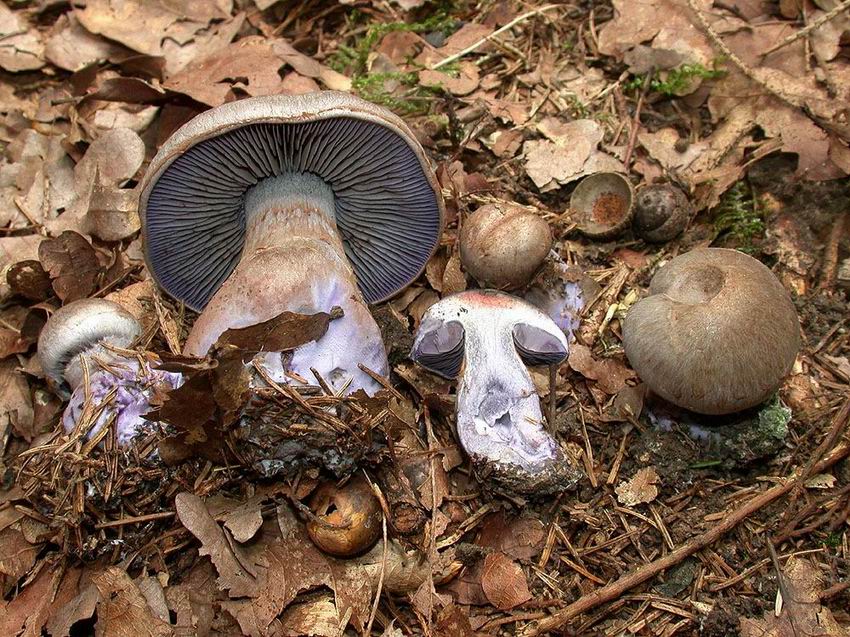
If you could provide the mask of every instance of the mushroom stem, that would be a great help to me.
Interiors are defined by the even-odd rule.
[[[188,355],[203,356],[226,329],[245,327],[271,319],[286,311],[308,314],[331,311],[336,306],[341,307],[345,316],[332,322],[324,336],[295,350],[292,354],[267,353],[262,361],[277,382],[291,382],[292,374],[311,381],[313,368],[336,390],[354,391],[360,387],[373,394],[381,386],[358,367],[360,363],[380,374],[387,374],[388,363],[379,328],[366,307],[335,222],[333,191],[320,177],[307,173],[285,173],[261,181],[245,195],[246,239],[240,262],[215,294],[195,324],[184,349]]]
[[[458,389],[457,427],[461,444],[471,456],[514,467],[530,474],[539,474],[551,463],[562,459],[555,441],[545,432],[539,398],[530,375],[510,340],[499,338],[495,331],[482,330],[477,333],[466,332],[466,362]]]

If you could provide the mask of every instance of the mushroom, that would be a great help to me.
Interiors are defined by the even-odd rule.
[[[684,231],[691,219],[693,211],[688,198],[682,190],[670,184],[654,184],[642,188],[637,192],[635,216],[633,224],[635,231],[645,240],[651,242],[664,242],[673,239]]]
[[[331,323],[325,336],[288,354],[266,353],[262,361],[277,382],[291,382],[291,377],[311,378],[313,368],[336,390],[376,392],[381,386],[359,367],[359,363],[382,375],[389,371],[379,328],[365,305],[388,299],[418,277],[436,247],[443,225],[444,210],[438,183],[420,144],[402,120],[387,110],[349,94],[329,91],[292,96],[276,95],[231,102],[202,113],[180,128],[156,154],[142,183],[140,207],[148,268],[157,282],[172,296],[201,313],[185,343],[186,354],[202,357],[226,329],[247,327],[271,319],[285,311],[313,314],[341,307],[345,315]]]
[[[48,320],[39,337],[37,353],[48,383],[62,398],[71,399],[62,417],[63,427],[70,433],[81,420],[87,403],[87,393],[94,411],[89,412],[95,421],[89,432],[89,437],[95,436],[115,417],[117,440],[120,445],[128,444],[144,421],[143,415],[150,410],[150,399],[156,391],[173,389],[181,383],[182,375],[152,369],[149,363],[136,357],[130,358],[119,355],[109,348],[127,348],[141,334],[141,327],[134,317],[116,303],[102,299],[86,299],[73,302],[57,310]],[[88,385],[84,382],[88,374]]]
[[[447,378],[460,377],[457,401],[457,429],[460,443],[475,463],[492,472],[495,478],[512,490],[521,493],[547,494],[573,486],[577,473],[568,465],[557,443],[544,429],[539,398],[526,365],[555,365],[567,357],[568,345],[564,334],[551,319],[527,302],[503,293],[487,290],[464,292],[447,297],[430,307],[423,317],[410,356],[426,369]]]
[[[567,263],[553,250],[542,269],[524,295],[524,299],[547,314],[567,336],[568,340],[572,340],[581,322],[580,316],[583,308],[599,294],[601,287],[578,266]]]
[[[634,304],[627,314],[623,327],[625,351],[633,368],[654,392],[675,405],[703,414],[718,415],[739,411],[760,404],[774,392],[791,369],[800,346],[799,321],[788,293],[771,271],[756,259],[736,250],[716,248],[694,250],[676,257],[658,271],[651,280],[648,296]]]
[[[505,290],[522,288],[527,285],[544,260],[552,246],[553,238],[548,224],[537,214],[525,208],[510,203],[496,203],[482,206],[466,219],[463,225],[460,238],[460,256],[465,269],[478,281],[486,285]]]
[[[622,174],[611,172],[600,172],[585,177],[574,190],[570,199],[570,208],[579,230],[588,237],[599,239],[609,239],[619,234],[628,227],[632,220],[634,192],[630,181]]]
[[[324,483],[315,491],[310,500],[309,505],[315,517],[309,521],[306,528],[308,535],[315,545],[328,554],[338,557],[348,557],[364,553],[375,544],[381,534],[382,509],[368,482],[358,475],[340,488],[334,483]]]

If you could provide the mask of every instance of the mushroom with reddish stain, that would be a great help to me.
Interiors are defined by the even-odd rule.
[[[37,353],[49,385],[63,398],[71,398],[61,418],[65,430],[71,434],[85,416],[94,420],[87,433],[88,439],[97,436],[114,418],[116,440],[119,445],[127,445],[146,423],[143,415],[152,409],[150,401],[158,392],[166,392],[179,386],[183,382],[180,374],[156,370],[142,357],[124,356],[109,348],[127,348],[141,334],[141,327],[134,317],[117,304],[103,299],[86,299],[73,302],[57,310],[48,320],[39,337]]]
[[[148,268],[157,282],[171,295],[201,313],[188,336],[184,350],[187,355],[203,356],[225,330],[262,323],[286,311],[310,315],[340,307],[345,315],[332,323],[324,336],[289,353],[269,352],[260,361],[276,382],[309,381],[316,372],[336,391],[346,393],[362,388],[371,394],[381,387],[360,365],[385,376],[389,369],[380,331],[366,305],[390,298],[418,277],[437,245],[442,230],[444,209],[437,180],[422,148],[404,122],[388,110],[345,93],[328,91],[299,95],[278,95],[238,100],[204,112],[180,128],[155,155],[142,184],[140,206]]]
[[[460,377],[457,402],[457,429],[460,442],[475,463],[512,491],[540,495],[559,491],[574,486],[578,472],[569,465],[557,443],[544,429],[540,401],[526,365],[553,365],[562,362],[568,355],[567,339],[555,323],[538,309],[520,299],[494,291],[469,291],[447,297],[429,308],[423,318],[416,336],[411,356],[420,365],[446,378]]]

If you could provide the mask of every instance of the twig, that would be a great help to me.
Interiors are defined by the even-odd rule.
[[[175,515],[175,511],[167,511],[138,516],[125,518],[107,522],[99,523],[95,525],[95,529],[100,529],[147,522],[171,517]]]
[[[846,212],[838,215],[833,224],[824,253],[824,262],[818,288],[821,290],[828,290],[834,285],[838,268],[839,250],[839,245],[850,213]]]
[[[382,560],[378,583],[374,601],[369,620],[363,635],[367,636],[371,634],[373,623],[375,619],[379,605],[385,574],[388,552],[387,523],[387,519],[386,514],[382,514],[382,521],[383,543]],[[373,486],[373,490],[377,488]]]
[[[791,491],[802,477],[802,470],[794,473],[792,478],[767,490],[725,516],[714,528],[692,539],[674,551],[648,564],[581,598],[522,634],[526,637],[532,637],[559,629],[572,619],[606,602],[614,600],[627,591],[652,578],[665,570],[674,566],[695,553],[711,545],[751,515]],[[813,467],[816,472],[822,472],[850,454],[850,440],[843,440]]]
[[[850,0],[844,0],[844,1],[805,27],[797,31],[793,34],[787,37],[772,47],[767,51],[760,55],[764,58],[778,50],[787,46],[806,36],[827,22],[838,16],[841,12],[850,8]]]
[[[651,68],[645,78],[643,87],[636,106],[634,116],[632,121],[627,148],[623,161],[624,169],[628,174],[631,159],[634,149],[636,143],[637,133],[640,127],[640,114],[654,74],[654,68]]]
[[[481,39],[457,53],[446,58],[432,65],[430,70],[436,70],[441,67],[451,63],[474,51],[493,38],[497,36],[533,16],[563,6],[556,4],[551,4],[522,14],[513,20]]]
[[[779,99],[783,102],[796,108],[805,108],[804,104],[794,100],[768,84],[763,80],[756,76],[753,70],[743,62],[740,57],[736,55],[720,37],[707,21],[696,5],[696,0],[686,0],[689,7],[694,14],[700,25],[713,43],[721,52],[728,59],[748,78]]]

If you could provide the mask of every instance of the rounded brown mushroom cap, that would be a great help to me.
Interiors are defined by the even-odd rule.
[[[389,298],[419,276],[437,245],[443,226],[444,207],[437,180],[422,147],[405,123],[390,111],[347,93],[327,91],[298,95],[278,95],[250,98],[228,103],[197,115],[169,138],[154,157],[141,185],[140,208],[148,269],[163,289],[195,310],[202,309],[240,261],[245,235],[244,194],[263,179],[286,173],[313,173],[333,190],[336,226],[366,302],[373,303]]]
[[[637,193],[634,220],[634,230],[645,240],[651,242],[662,242],[671,240],[683,232],[689,223],[693,213],[689,200],[683,191],[677,187],[670,184],[654,184],[641,188]]]
[[[57,310],[49,319],[39,335],[37,354],[48,382],[59,394],[67,397],[68,393],[64,376],[66,367],[75,356],[103,341],[118,347],[127,347],[140,335],[141,329],[139,322],[128,312],[116,303],[103,299],[83,299],[71,303]]]
[[[348,557],[365,552],[377,541],[381,533],[382,512],[379,501],[364,478],[357,476],[341,488],[332,483],[325,483],[316,490],[310,500],[310,507],[315,517],[307,523],[307,533],[311,540],[323,551],[336,557]]]
[[[788,293],[771,271],[756,259],[736,250],[708,248],[695,250],[676,257],[656,273],[651,282],[648,296],[635,304],[626,317],[623,328],[625,351],[633,368],[652,390],[670,402],[695,412],[712,415],[727,414],[754,406],[765,400],[774,392],[791,369],[800,346],[799,321]]]
[[[508,204],[488,204],[475,211],[463,224],[460,241],[460,256],[465,269],[480,283],[500,289],[516,289],[527,285],[551,249],[553,238],[548,223],[538,215],[519,206]]]

